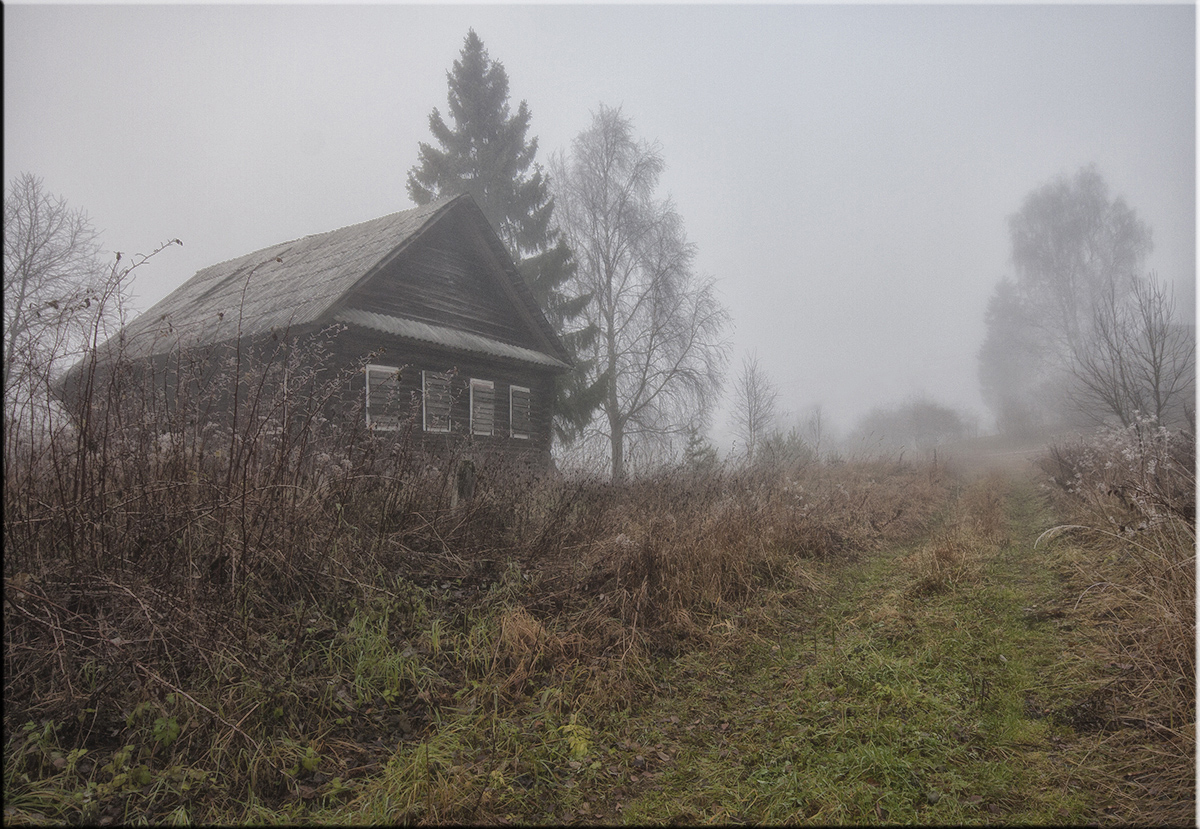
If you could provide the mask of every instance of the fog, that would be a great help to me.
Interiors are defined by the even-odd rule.
[[[634,6],[7,6],[4,13],[5,180],[27,170],[44,178],[46,188],[88,211],[110,251],[147,252],[169,238],[184,240],[138,273],[135,310],[146,309],[203,267],[279,242],[412,207],[404,185],[434,108],[446,112],[446,76],[471,26],[508,73],[512,107],[526,100],[541,164],[585,128],[598,105],[620,106],[642,138],[660,142],[668,167],[662,180],[698,249],[698,269],[714,278],[733,319],[727,389],[749,351],[779,389],[779,411],[799,417],[817,403],[836,430],[846,431],[873,408],[923,396],[962,411],[987,431],[992,421],[980,398],[976,356],[983,338],[985,306],[998,280],[1011,273],[1008,219],[1033,189],[1091,163],[1154,232],[1148,267],[1175,284],[1182,308],[1195,310],[1195,6]],[[726,405],[714,416],[712,437],[724,448],[732,441]]]

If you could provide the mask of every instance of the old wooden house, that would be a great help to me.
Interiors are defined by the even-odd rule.
[[[344,416],[360,417],[372,430],[410,429],[425,445],[444,445],[464,440],[480,451],[516,456],[536,462],[549,462],[555,375],[570,369],[570,358],[497,235],[472,197],[461,195],[336,230],[278,244],[202,270],[128,326],[121,335],[125,357],[145,363],[173,351],[222,344],[253,348],[254,343],[328,336],[325,359],[356,370],[345,386]]]

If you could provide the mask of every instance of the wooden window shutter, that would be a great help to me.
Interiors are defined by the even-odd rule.
[[[422,371],[422,386],[423,422],[424,430],[430,432],[451,432],[450,412],[451,406],[450,374],[430,371]]]
[[[470,384],[470,406],[471,434],[476,435],[490,436],[494,434],[494,381],[471,379]]]
[[[529,388],[514,386],[510,386],[510,419],[511,437],[518,439],[530,439],[531,430],[530,403],[531,397]]]
[[[399,429],[401,424],[402,404],[400,397],[400,368],[376,365],[368,365],[365,370],[366,376],[366,421],[368,428],[389,431]]]

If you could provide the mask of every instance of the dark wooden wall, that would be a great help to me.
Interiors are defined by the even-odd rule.
[[[164,423],[172,420],[181,403],[189,409],[188,420],[196,416],[207,422],[227,424],[231,417],[233,388],[237,388],[242,421],[250,417],[254,399],[261,393],[255,385],[265,372],[269,378],[290,377],[289,393],[296,401],[323,388],[327,382],[336,382],[340,389],[327,416],[334,418],[363,418],[366,386],[365,364],[401,369],[397,398],[406,402],[415,424],[411,434],[418,444],[435,451],[462,447],[485,455],[507,455],[535,465],[550,465],[554,372],[533,365],[480,355],[454,354],[436,347],[426,347],[353,326],[333,332],[313,330],[293,331],[286,341],[243,342],[240,351],[231,343],[206,347],[191,353],[174,352],[124,366],[118,393],[135,400],[155,390]],[[447,433],[424,432],[421,415],[421,370],[452,373],[451,432]],[[494,435],[487,436],[469,434],[469,383],[472,378],[493,381],[495,400]],[[511,438],[509,415],[509,391],[512,384],[530,389],[530,437],[526,439]],[[313,353],[322,362],[316,375],[295,369],[295,359],[308,360]],[[111,369],[107,366],[98,373],[98,394],[109,393]],[[243,371],[243,383],[231,382],[235,365]],[[263,389],[266,399],[271,399],[272,389]]]
[[[299,353],[317,353],[321,377],[339,380],[344,387],[334,417],[363,417],[366,377],[363,367],[368,364],[401,369],[396,397],[406,402],[416,425],[412,433],[431,446],[459,445],[466,440],[474,450],[550,460],[555,369],[526,362],[422,344],[356,326],[344,327],[334,336],[315,325],[236,346],[230,342],[199,348],[200,363],[174,355],[160,355],[149,361],[151,381],[160,386],[168,408],[195,398],[223,378],[229,391],[219,403],[209,394],[213,418],[221,417],[220,408],[232,409],[234,388],[240,405],[252,396],[252,391],[229,381],[236,354],[258,363],[285,361]],[[506,288],[507,274],[496,274],[497,260],[468,214],[452,212],[417,236],[395,259],[346,295],[338,305],[432,324],[539,351],[547,347],[546,335],[531,327],[529,310],[515,304]],[[422,370],[453,373],[450,434],[424,431],[421,415]],[[485,436],[470,434],[470,382],[472,378],[494,382],[494,434]],[[530,389],[530,438],[512,438],[509,407],[510,389],[515,385]],[[312,351],[312,337],[320,338],[321,348]],[[318,388],[321,378],[311,379],[310,389]],[[189,360],[196,370],[182,370]]]
[[[554,372],[529,364],[478,355],[456,354],[439,348],[399,341],[369,330],[352,327],[338,334],[331,348],[342,365],[370,364],[401,369],[397,398],[410,402],[416,425],[415,433],[428,444],[467,440],[480,449],[525,455],[532,453],[543,454],[549,462],[554,392]],[[421,418],[421,370],[453,373],[451,392],[454,399],[451,410],[451,434],[423,432]],[[495,427],[493,436],[471,435],[469,431],[469,383],[472,378],[493,381],[495,394]],[[530,388],[531,400],[530,410],[531,430],[529,439],[511,438],[509,417],[509,392],[512,385]],[[365,396],[365,372],[358,372],[353,378],[347,391],[352,400],[363,400]]]
[[[535,349],[539,346],[479,252],[464,244],[449,221],[432,228],[414,245],[395,259],[379,274],[354,290],[345,300],[346,306],[471,332],[512,344]]]

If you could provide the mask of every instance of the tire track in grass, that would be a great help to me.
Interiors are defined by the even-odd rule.
[[[1070,751],[1074,733],[1042,714],[1061,694],[1052,683],[1069,652],[1056,625],[1036,622],[1036,609],[1054,605],[1054,575],[1031,557],[1039,514],[1030,485],[1017,482],[1006,487],[1007,538],[964,538],[961,509],[920,545],[873,554],[829,573],[836,584],[829,597],[785,610],[788,634],[776,641],[747,630],[730,631],[716,653],[688,653],[662,667],[660,698],[628,723],[643,744],[662,746],[661,756],[669,758],[620,811],[625,821],[828,823],[1064,823],[1084,821],[1092,811],[1085,779]],[[954,567],[937,569],[939,550],[956,543],[965,550]]]

